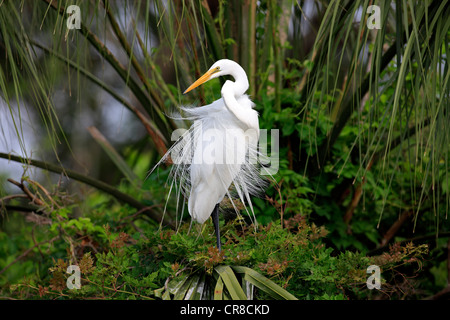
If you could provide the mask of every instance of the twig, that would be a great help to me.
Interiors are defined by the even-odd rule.
[[[401,215],[389,229],[385,234],[382,240],[381,239],[380,247],[382,247],[386,245],[392,238],[397,232],[407,219],[409,217],[413,214],[413,210],[405,210]]]
[[[42,185],[35,181],[31,180],[26,180],[30,183],[36,186],[44,192],[44,193],[47,197],[57,208],[61,208],[51,196],[50,194]]]
[[[9,178],[6,180],[20,188],[29,198],[33,203],[39,206],[44,206],[45,204],[45,203],[34,195],[23,183],[23,181],[21,182],[20,183],[10,178]]]
[[[424,242],[428,240],[437,239],[437,237],[436,233],[432,233],[434,234],[430,234],[411,238],[396,242],[394,243],[397,244],[402,245],[411,242]],[[378,254],[387,248],[387,244],[385,245],[372,250],[367,253],[367,256],[373,256]],[[438,234],[441,239],[442,238],[450,237],[450,232],[442,232]]]
[[[19,198],[29,198],[28,195],[24,194],[12,194],[14,195],[10,195],[0,198],[0,203],[2,203],[12,199]]]
[[[352,200],[348,206],[345,214],[343,218],[344,221],[348,226],[353,216],[354,212],[354,211],[358,205],[361,198],[363,192],[363,188],[366,182],[366,180],[364,176],[361,183],[356,187]],[[370,170],[374,162],[374,158],[372,158],[366,169],[367,171]]]

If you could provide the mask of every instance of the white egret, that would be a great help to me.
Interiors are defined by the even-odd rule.
[[[253,109],[254,104],[245,93],[249,87],[248,78],[243,68],[234,61],[223,59],[214,63],[210,69],[187,89],[184,94],[204,83],[220,76],[231,75],[235,81],[227,80],[221,90],[222,98],[208,105],[200,107],[181,107],[188,116],[183,118],[194,121],[189,130],[183,134],[168,151],[160,162],[171,158],[174,165],[171,170],[172,182],[170,186],[170,193],[174,186],[188,201],[188,210],[191,218],[202,225],[211,215],[217,239],[217,246],[221,251],[221,245],[219,225],[219,205],[226,195],[239,215],[237,207],[232,199],[236,198],[249,206],[254,219],[254,214],[250,195],[259,195],[266,185],[266,181],[260,174],[257,149],[259,133],[258,113]]]

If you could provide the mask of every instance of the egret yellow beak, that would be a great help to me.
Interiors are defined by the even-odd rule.
[[[219,71],[220,69],[215,68],[208,71],[198,79],[190,86],[185,90],[183,94],[185,94],[197,87],[211,79],[212,74],[213,74]]]

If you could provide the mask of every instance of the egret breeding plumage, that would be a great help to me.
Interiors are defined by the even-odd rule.
[[[227,80],[221,90],[221,98],[208,105],[200,107],[181,107],[182,111],[188,116],[182,118],[194,121],[189,130],[183,133],[157,165],[170,157],[172,161],[170,192],[175,189],[178,195],[182,194],[188,201],[188,210],[192,219],[202,224],[212,215],[213,222],[217,239],[217,246],[221,251],[221,245],[219,225],[219,205],[226,195],[229,198],[235,210],[239,213],[237,208],[232,199],[238,199],[249,206],[251,212],[254,216],[250,195],[259,195],[266,185],[266,180],[262,178],[258,160],[259,154],[257,150],[259,134],[258,112],[253,109],[254,104],[245,93],[249,87],[248,78],[243,68],[234,61],[224,59],[218,61],[202,76],[186,89],[185,94],[202,84],[212,79],[226,75],[232,76],[235,81]]]

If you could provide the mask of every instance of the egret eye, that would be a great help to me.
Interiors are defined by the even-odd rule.
[[[211,74],[214,74],[220,71],[220,66],[218,66],[216,67],[212,69],[211,70]]]

